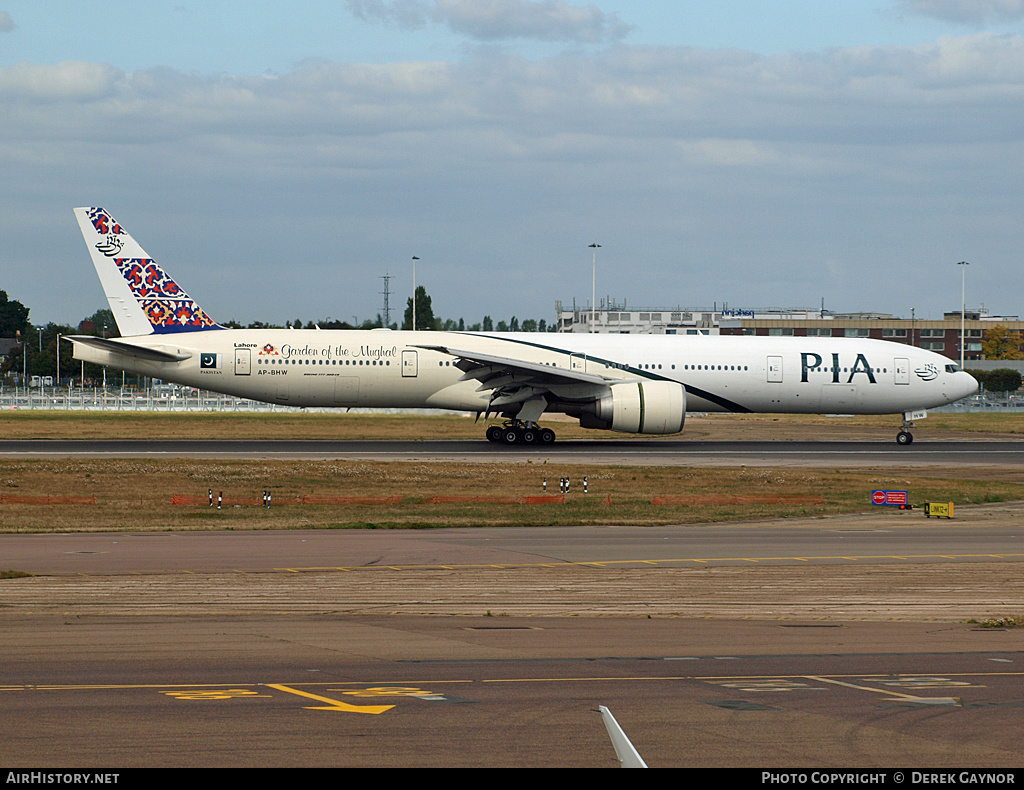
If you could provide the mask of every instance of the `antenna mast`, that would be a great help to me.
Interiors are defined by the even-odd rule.
[[[385,328],[390,328],[389,281],[392,276],[386,273],[386,274],[380,277],[384,282],[384,289],[382,293],[384,297],[383,308],[383,323]]]

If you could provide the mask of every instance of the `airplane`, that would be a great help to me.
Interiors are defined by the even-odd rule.
[[[582,427],[634,434],[664,435],[682,432],[687,412],[902,414],[903,422],[896,441],[903,446],[913,442],[912,427],[927,411],[975,393],[979,383],[945,356],[908,345],[862,338],[451,332],[433,331],[281,329],[228,329],[216,323],[103,208],[87,207],[73,209],[121,335],[118,339],[70,335],[75,358],[171,382],[258,401],[302,407],[433,408],[502,416],[504,423],[486,428],[486,439],[508,445],[552,444],[556,433],[538,423],[544,413],[561,413],[577,419]]]

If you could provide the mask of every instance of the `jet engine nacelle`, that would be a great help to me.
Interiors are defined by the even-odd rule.
[[[608,392],[597,401],[594,417],[605,427],[615,431],[646,434],[671,434],[680,432],[683,428],[686,411],[686,392],[682,384],[669,381],[616,382],[608,387]]]

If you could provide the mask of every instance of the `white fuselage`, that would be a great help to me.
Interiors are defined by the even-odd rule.
[[[333,330],[221,329],[174,334],[157,334],[120,339],[124,343],[192,356],[179,362],[146,361],[76,344],[75,357],[178,383],[260,401],[298,406],[432,408],[486,412],[490,395],[476,379],[464,380],[453,355],[429,347],[445,346],[621,380],[670,380],[686,387],[686,411],[891,414],[938,407],[974,393],[977,382],[941,355],[902,344],[879,340],[847,338],[523,333],[475,333]],[[579,393],[571,382],[554,388],[548,410],[572,413]]]

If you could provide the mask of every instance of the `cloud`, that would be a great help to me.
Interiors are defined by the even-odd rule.
[[[10,32],[15,29],[16,26],[11,17],[10,14],[4,11],[0,11],[0,33]]]
[[[906,12],[963,24],[980,24],[988,22],[1009,22],[1024,19],[1024,0],[899,0],[899,7]]]
[[[0,67],[0,97],[24,99],[30,101],[54,102],[71,101],[87,101],[110,96],[115,89],[117,83],[123,76],[120,71],[109,65],[68,61],[64,61],[54,65],[34,65],[19,63],[9,67]]]
[[[944,38],[916,47],[855,47],[767,56],[738,50],[629,46],[529,60],[486,47],[457,62],[311,63],[279,77],[200,75],[159,68],[129,73],[95,62],[0,67],[0,166],[6,189],[0,199],[0,264],[6,290],[44,319],[82,317],[103,304],[89,267],[73,260],[82,251],[68,208],[99,202],[115,213],[215,317],[270,320],[376,313],[381,275],[417,254],[439,315],[549,317],[553,299],[590,298],[590,257],[585,245],[597,240],[607,261],[597,287],[632,304],[817,304],[824,295],[833,308],[940,314],[960,284],[914,274],[941,261],[970,260],[979,295],[990,272],[989,300],[1019,298],[1018,279],[1019,184],[1024,180],[1019,109],[1024,98],[1024,37],[983,34]]]
[[[350,13],[364,20],[378,19],[406,28],[419,28],[431,23],[447,25],[453,31],[481,41],[493,41],[513,39],[530,39],[544,41],[571,41],[581,43],[597,43],[622,39],[633,28],[620,20],[617,14],[606,14],[593,5],[581,7],[558,0],[413,0],[346,0]]]
[[[841,154],[843,145],[865,145],[919,152],[931,145],[982,139],[1020,143],[1018,108],[1024,99],[1024,37],[981,34],[946,38],[922,46],[839,48],[823,52],[764,56],[744,51],[685,48],[621,47],[591,58],[572,54],[532,61],[495,51],[480,52],[462,62],[366,64],[312,63],[280,77],[187,74],[164,68],[127,73],[105,64],[73,62],[0,67],[0,120],[6,139],[32,147],[38,134],[72,141],[102,128],[112,146],[138,140],[154,153],[169,145],[187,146],[191,159],[207,154],[232,160],[219,146],[222,140],[235,140],[243,160],[250,145],[272,153],[269,161],[315,167],[319,155],[370,167],[388,158],[455,163],[471,152],[483,161],[541,160],[644,161],[644,149],[716,166],[783,166],[798,147],[832,147],[833,163],[857,166]],[[795,157],[802,166],[815,159],[803,153]]]
[[[424,27],[432,18],[430,5],[422,0],[345,0],[350,13],[360,19],[367,21],[380,20],[409,29]]]

